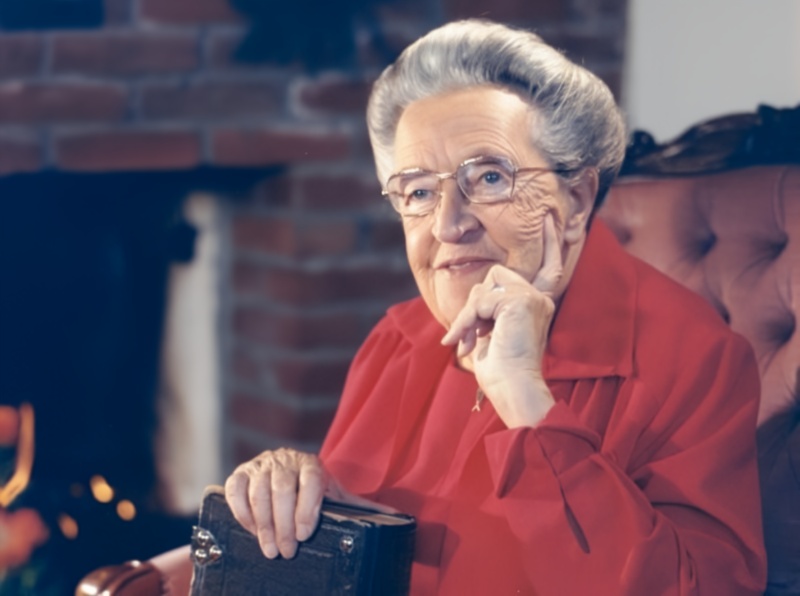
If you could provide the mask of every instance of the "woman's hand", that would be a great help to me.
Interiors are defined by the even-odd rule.
[[[442,341],[446,346],[458,343],[457,356],[474,371],[479,385],[500,417],[509,428],[521,426],[536,426],[555,403],[542,377],[542,363],[549,329],[555,310],[553,295],[562,275],[561,249],[552,213],[545,215],[543,239],[544,250],[543,264],[532,283],[508,268],[498,265],[490,269],[484,281],[474,286],[463,308],[456,317]]]
[[[246,529],[258,537],[259,543],[266,557],[273,559],[279,554],[285,558],[294,557],[299,543],[307,539],[314,533],[319,519],[323,497],[338,501],[385,512],[395,512],[392,508],[378,504],[344,490],[324,469],[315,455],[283,448],[273,451],[266,451],[249,461],[238,466],[225,482],[226,499],[237,521]]]
[[[244,528],[257,536],[264,555],[271,559],[279,554],[290,559],[296,553],[298,542],[308,539],[315,530],[319,517],[322,501],[330,480],[315,455],[288,449],[279,449],[274,451],[266,451],[253,459],[238,466],[225,482],[225,496],[234,516]]]

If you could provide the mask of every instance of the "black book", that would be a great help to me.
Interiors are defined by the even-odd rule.
[[[191,596],[330,596],[399,596],[408,594],[416,524],[414,518],[400,514],[388,514],[346,504],[326,500],[323,504],[319,526],[311,538],[299,544],[297,554],[291,559],[268,559],[263,555],[256,537],[243,528],[234,518],[225,500],[222,487],[206,488],[200,512],[199,521],[192,538],[192,558],[194,563]]]

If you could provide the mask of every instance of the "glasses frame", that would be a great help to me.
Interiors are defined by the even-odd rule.
[[[553,173],[559,175],[567,175],[577,171],[572,169],[561,169],[542,167],[518,167],[508,158],[502,156],[488,155],[480,155],[465,160],[452,172],[436,172],[420,168],[412,168],[394,173],[387,180],[387,186],[397,177],[409,175],[431,175],[436,177],[438,181],[436,191],[437,198],[428,211],[416,214],[404,213],[399,207],[404,198],[398,193],[393,193],[384,188],[381,194],[402,217],[424,217],[434,212],[441,201],[442,193],[442,182],[447,179],[454,179],[461,193],[470,204],[494,204],[513,200],[516,187],[517,174],[538,172],[543,173]],[[469,196],[459,181],[458,174],[463,168],[482,160],[490,160],[506,164],[511,172],[511,186],[508,197],[503,199],[486,201],[476,200]]]

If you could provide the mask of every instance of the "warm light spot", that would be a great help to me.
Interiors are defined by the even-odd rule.
[[[136,509],[134,505],[131,501],[127,500],[121,500],[117,505],[117,513],[120,518],[126,521],[130,521],[134,519],[136,515]]]
[[[16,445],[18,439],[20,420],[19,413],[16,408],[4,405],[0,407],[0,446],[9,447]]]
[[[78,525],[74,518],[65,513],[61,513],[58,518],[58,524],[62,533],[66,538],[71,540],[76,538],[78,535]]]
[[[90,480],[90,487],[93,495],[96,500],[102,503],[109,503],[114,497],[114,490],[107,482],[103,476],[99,475],[95,475]]]

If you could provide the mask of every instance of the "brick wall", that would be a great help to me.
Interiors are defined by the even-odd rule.
[[[249,26],[224,0],[106,0],[106,24],[98,30],[9,33],[0,34],[0,175],[53,169],[84,172],[210,168],[264,168],[263,181],[246,196],[228,200],[224,226],[227,243],[224,277],[223,349],[225,469],[263,449],[284,444],[316,449],[332,417],[350,359],[368,331],[388,305],[415,293],[405,262],[400,226],[381,200],[373,172],[363,116],[370,84],[380,69],[377,50],[359,41],[359,71],[326,70],[309,76],[295,66],[253,65],[237,61],[234,55]],[[396,0],[381,7],[379,17],[390,49],[397,50],[442,21],[465,16],[482,16],[530,27],[604,78],[618,93],[623,59],[625,0]]]

